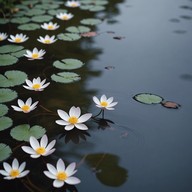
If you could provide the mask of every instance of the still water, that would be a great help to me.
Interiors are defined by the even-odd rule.
[[[44,92],[35,94],[25,90],[21,86],[14,88],[23,100],[30,96],[39,101],[41,106],[31,113],[24,115],[14,111],[10,108],[8,116],[13,118],[15,125],[26,123],[33,125],[37,124],[46,128],[48,137],[57,139],[56,152],[50,156],[39,160],[31,159],[19,149],[12,155],[20,159],[26,161],[31,172],[29,178],[32,185],[28,188],[24,185],[25,181],[4,181],[1,176],[0,186],[3,191],[20,191],[17,186],[21,187],[23,191],[60,191],[127,192],[192,192],[192,177],[191,127],[192,121],[191,115],[192,105],[192,57],[191,53],[192,47],[192,1],[186,0],[123,0],[121,1],[110,1],[105,10],[96,14],[90,13],[83,15],[81,11],[73,10],[73,14],[81,14],[80,17],[96,17],[103,18],[103,22],[94,28],[100,35],[73,42],[58,41],[52,46],[43,45],[34,41],[40,35],[45,35],[46,31],[26,32],[31,38],[23,45],[30,50],[35,46],[45,49],[48,53],[44,60],[38,61],[29,61],[25,58],[21,58],[20,62],[12,68],[25,71],[31,79],[40,75],[49,81],[52,73],[57,70],[50,66],[55,60],[70,57],[82,60],[86,64],[83,68],[75,70],[81,75],[81,80],[71,84],[63,84],[52,82]],[[100,96],[105,93],[107,97],[113,96],[118,103],[114,111],[105,111],[105,118],[113,122],[105,126],[92,121],[88,122],[89,130],[85,132],[73,131],[69,133],[64,133],[62,127],[54,123],[58,118],[57,109],[67,110],[73,105],[81,107],[83,111],[95,114],[99,112],[92,100],[93,96]],[[55,163],[58,158],[62,158],[67,162],[76,162],[78,166],[77,177],[81,179],[81,183],[71,188],[53,189],[51,180],[45,177],[41,171],[45,170],[44,163],[49,162]],[[133,96],[139,93],[152,93],[162,96],[165,100],[177,102],[182,106],[178,109],[170,109],[157,105],[145,105],[134,100]],[[11,25],[0,30],[9,33],[20,33]],[[1,136],[2,142],[6,142],[8,131]],[[20,142],[10,141],[12,146],[21,144]],[[70,22],[69,26],[76,23],[79,19]],[[16,99],[7,105],[16,104]],[[47,112],[44,108],[49,109],[52,113]],[[60,25],[63,23],[55,19]],[[8,69],[3,68],[3,72]],[[60,31],[64,29],[65,25]]]

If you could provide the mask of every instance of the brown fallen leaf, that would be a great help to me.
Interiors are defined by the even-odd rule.
[[[161,103],[162,105],[163,106],[167,108],[178,109],[180,106],[181,108],[181,105],[175,102],[169,101],[165,101]]]
[[[86,37],[92,37],[98,35],[97,32],[84,32],[86,33],[81,33],[81,36]]]

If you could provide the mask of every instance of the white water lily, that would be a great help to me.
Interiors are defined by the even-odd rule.
[[[113,102],[113,97],[111,97],[107,99],[108,98],[104,95],[102,95],[100,99],[100,100],[95,96],[93,97],[93,101],[95,102],[97,107],[104,109],[110,110],[114,110],[113,106],[114,108],[115,104],[116,106],[118,102]]]
[[[79,1],[75,1],[71,0],[72,1],[67,1],[65,5],[68,7],[74,7],[72,8],[79,7],[80,6],[80,2]]]
[[[10,35],[10,38],[8,38],[8,42],[9,41],[13,43],[22,43],[28,40],[28,37],[25,35],[21,33],[19,34],[14,35],[16,36]]]
[[[39,52],[37,48],[34,48],[32,51],[28,50],[26,50],[26,54],[23,55],[25,56],[29,59],[27,60],[43,59],[43,55],[46,53],[45,50],[40,49]]]
[[[69,13],[60,13],[56,15],[57,18],[62,20],[66,20],[64,21],[71,19],[73,16],[73,14]]]
[[[47,35],[44,37],[40,36],[38,40],[37,38],[38,41],[44,44],[50,44],[54,43],[57,39],[55,39],[55,35],[51,36],[51,37],[48,35]]]
[[[26,162],[23,162],[20,166],[18,160],[15,158],[12,163],[12,165],[9,164],[5,162],[3,164],[4,170],[0,170],[0,175],[1,173],[4,177],[5,175],[4,179],[9,180],[15,179],[17,178],[21,178],[27,175],[27,174],[31,171],[27,170],[24,171],[26,164]]]
[[[27,79],[25,81],[27,85],[28,86],[24,85],[23,86],[23,87],[29,90],[39,91],[43,91],[50,83],[49,82],[45,84],[46,80],[47,79],[45,79],[41,81],[40,77],[36,77],[38,78],[35,78],[31,81]]]
[[[56,24],[58,23],[48,22],[50,23],[45,23],[41,25],[42,28],[46,30],[55,30],[60,27],[59,26],[59,25]]]
[[[38,103],[38,101],[36,101],[36,102],[32,104],[32,99],[30,98],[28,98],[26,102],[24,102],[20,99],[18,99],[18,106],[16,106],[12,105],[11,107],[16,111],[27,113],[28,113],[36,108],[36,107]]]
[[[75,106],[71,107],[69,111],[69,116],[65,111],[58,109],[60,110],[57,110],[59,116],[60,116],[62,120],[56,120],[56,123],[60,125],[64,125],[65,127],[64,129],[68,131],[73,129],[75,127],[78,129],[82,130],[86,130],[89,128],[84,124],[82,123],[86,122],[89,118],[90,119],[92,115],[91,113],[87,113],[81,116],[79,115],[81,115],[81,111],[79,107],[73,107]]]
[[[53,148],[56,142],[56,140],[51,141],[48,145],[48,140],[47,135],[44,135],[41,139],[39,143],[38,141],[35,137],[31,136],[29,140],[31,147],[25,146],[20,147],[33,158],[37,158],[41,156],[47,156],[51,154],[55,151],[55,148]]]
[[[6,39],[8,37],[6,33],[0,33],[0,41],[2,41]]]
[[[55,167],[51,164],[47,163],[47,167],[48,171],[44,171],[44,174],[49,178],[54,180],[53,182],[53,186],[57,188],[63,187],[62,186],[66,183],[72,185],[79,184],[81,182],[78,178],[73,176],[77,171],[75,168],[76,168],[76,163],[74,162],[70,164],[65,168],[65,164],[62,159],[59,159],[57,162],[56,167]]]

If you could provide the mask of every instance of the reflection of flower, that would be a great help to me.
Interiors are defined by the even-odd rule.
[[[113,106],[114,107],[118,102],[113,102],[113,97],[111,97],[107,99],[108,98],[104,95],[102,95],[100,99],[100,100],[95,96],[93,97],[93,101],[95,102],[97,107],[104,109],[110,110],[114,110]]]
[[[98,128],[104,129],[103,130],[107,128],[111,128],[110,123],[113,124],[114,124],[114,122],[108,119],[100,118],[93,118],[94,121],[98,124]]]
[[[76,163],[74,163],[74,162],[70,164],[65,168],[65,165],[62,159],[59,159],[57,162],[56,167],[48,163],[47,162],[47,167],[48,171],[44,171],[44,174],[51,179],[54,179],[53,186],[58,188],[63,186],[66,183],[72,185],[79,184],[81,181],[76,177],[72,177],[77,171],[76,169],[75,171]]]
[[[45,79],[41,81],[40,77],[36,78],[34,78],[33,81],[31,81],[27,79],[25,81],[28,86],[24,85],[22,86],[25,88],[29,90],[39,91],[43,91],[45,87],[46,88],[50,83],[49,82],[45,84],[46,79]]]
[[[57,18],[63,20],[68,20],[72,18],[74,16],[70,13],[60,13],[56,15]]]
[[[7,34],[5,33],[0,33],[0,41],[2,41],[6,39],[7,38]]]
[[[37,48],[34,48],[32,51],[28,50],[27,49],[26,54],[23,55],[29,58],[27,59],[29,60],[40,59],[44,59],[43,58],[42,56],[46,53],[45,51],[41,49],[40,48],[39,52]]]
[[[41,155],[43,156],[47,156],[51,154],[55,151],[55,148],[53,148],[56,142],[56,140],[51,141],[48,145],[48,140],[47,135],[44,135],[41,139],[39,143],[38,141],[35,137],[31,136],[29,140],[30,142],[31,147],[26,146],[22,146],[23,151],[24,151],[29,154],[33,158],[37,158],[41,156]]]
[[[15,36],[11,35],[10,34],[10,38],[7,40],[13,43],[22,43],[26,41],[27,39],[28,41],[28,37],[25,35],[21,33],[22,34],[16,34]]]
[[[40,36],[38,40],[37,38],[38,41],[44,44],[50,44],[54,43],[57,39],[56,40],[54,35],[50,37],[51,36],[47,35],[44,37]]]
[[[29,97],[25,103],[21,100],[19,99],[18,98],[18,103],[19,107],[15,106],[12,105],[11,107],[16,111],[22,112],[21,111],[25,113],[28,113],[36,108],[36,106],[38,103],[38,101],[32,104],[32,99],[30,98]]]
[[[76,1],[72,1],[74,0],[70,1],[67,1],[65,5],[68,7],[79,7],[80,6],[80,2]]]
[[[6,177],[3,178],[9,180],[17,178],[21,178],[25,176],[29,173],[29,170],[26,170],[24,171],[26,164],[26,162],[23,162],[20,166],[18,160],[15,158],[12,163],[12,165],[7,164],[9,163],[4,162],[3,164],[4,170],[0,170],[0,174],[1,174]]]
[[[41,25],[42,28],[46,30],[55,30],[60,27],[59,26],[59,25],[56,24],[58,23],[48,22],[50,23],[45,23]]]
[[[84,124],[82,123],[86,122],[89,118],[90,119],[92,115],[91,113],[87,113],[81,116],[79,115],[81,115],[81,111],[79,107],[74,107],[73,105],[69,111],[69,116],[66,112],[62,110],[57,110],[58,114],[62,119],[63,120],[57,120],[56,123],[60,125],[64,125],[65,126],[65,130],[72,130],[75,126],[78,129],[82,130],[86,130],[89,128]]]

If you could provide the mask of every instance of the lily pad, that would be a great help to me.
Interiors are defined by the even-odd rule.
[[[34,7],[39,9],[43,10],[41,9],[49,10],[53,10],[58,8],[60,6],[57,4],[43,3],[44,4],[39,4]]]
[[[89,11],[96,12],[105,10],[105,8],[106,7],[97,5],[92,7],[89,9]]]
[[[19,24],[18,29],[23,30],[30,31],[38,29],[40,29],[40,25],[33,23],[28,23],[30,24],[26,24],[20,25]]]
[[[48,14],[55,16],[57,14],[62,13],[66,13],[69,12],[65,9],[59,9],[53,10],[55,9],[52,10],[51,8],[49,11],[48,9]]]
[[[8,107],[6,105],[2,104],[0,104],[0,117],[1,117],[7,114],[8,112]]]
[[[23,125],[19,125],[15,127],[11,130],[10,135],[15,139],[19,141],[29,141],[30,136],[33,136],[38,139],[39,138],[41,138],[46,132],[45,128],[41,127],[42,126],[35,125],[31,127],[30,126],[29,124],[21,124]]]
[[[9,156],[13,153],[12,152],[11,148],[7,145],[3,143],[0,143],[0,161],[4,161],[5,160],[9,157],[11,157]]]
[[[15,97],[16,99],[18,95],[16,91],[6,88],[1,88],[0,91],[0,103],[3,103],[11,101],[15,99]]]
[[[47,15],[38,15],[40,16],[35,16],[31,18],[32,21],[40,23],[43,22],[47,22],[53,19],[53,16]]]
[[[56,82],[65,83],[72,83],[80,80],[81,79],[79,75],[75,73],[71,72],[60,72],[62,73],[53,74],[51,77],[52,80]]]
[[[18,58],[23,57],[26,52],[25,48],[24,50],[19,51],[17,52],[11,53],[11,55],[17,57]]]
[[[74,26],[69,26],[71,27],[66,28],[66,31],[73,33],[82,33],[89,32],[91,29],[87,27],[83,26],[76,26],[78,27]]]
[[[28,10],[25,14],[25,15],[30,16],[42,15],[45,14],[45,10],[40,9],[36,9],[34,8],[30,10]]]
[[[0,53],[2,54],[7,53],[11,53],[19,51],[25,48],[23,46],[15,45],[4,45],[0,47]]]
[[[74,33],[61,33],[57,35],[57,38],[64,41],[75,41],[80,39],[82,37],[78,34]]]
[[[55,61],[53,64],[53,66],[60,69],[64,69],[68,70],[77,69],[83,66],[84,64],[84,63],[77,59],[67,58],[69,59],[64,59],[60,61]]]
[[[9,23],[9,19],[4,18],[0,18],[0,24],[5,24]]]
[[[18,17],[20,18],[15,18],[11,19],[11,23],[22,24],[30,22],[31,19],[27,17]]]
[[[6,66],[11,65],[17,63],[18,60],[19,59],[9,54],[3,54],[1,55],[0,56],[0,66]]]
[[[13,122],[11,118],[4,116],[2,117],[0,117],[0,131],[4,131],[3,130],[7,129],[13,125]]]
[[[24,72],[16,70],[11,70],[13,71],[8,71],[4,73],[6,74],[2,75],[0,73],[0,87],[14,87],[14,86],[23,84],[27,78],[27,74]]]
[[[164,99],[160,96],[154,94],[148,93],[141,93],[136,95],[132,98],[139,102],[146,104],[158,104],[162,102],[163,100]]]
[[[79,22],[82,24],[89,25],[97,25],[103,22],[99,19],[91,18],[86,18],[88,19],[83,19]]]

